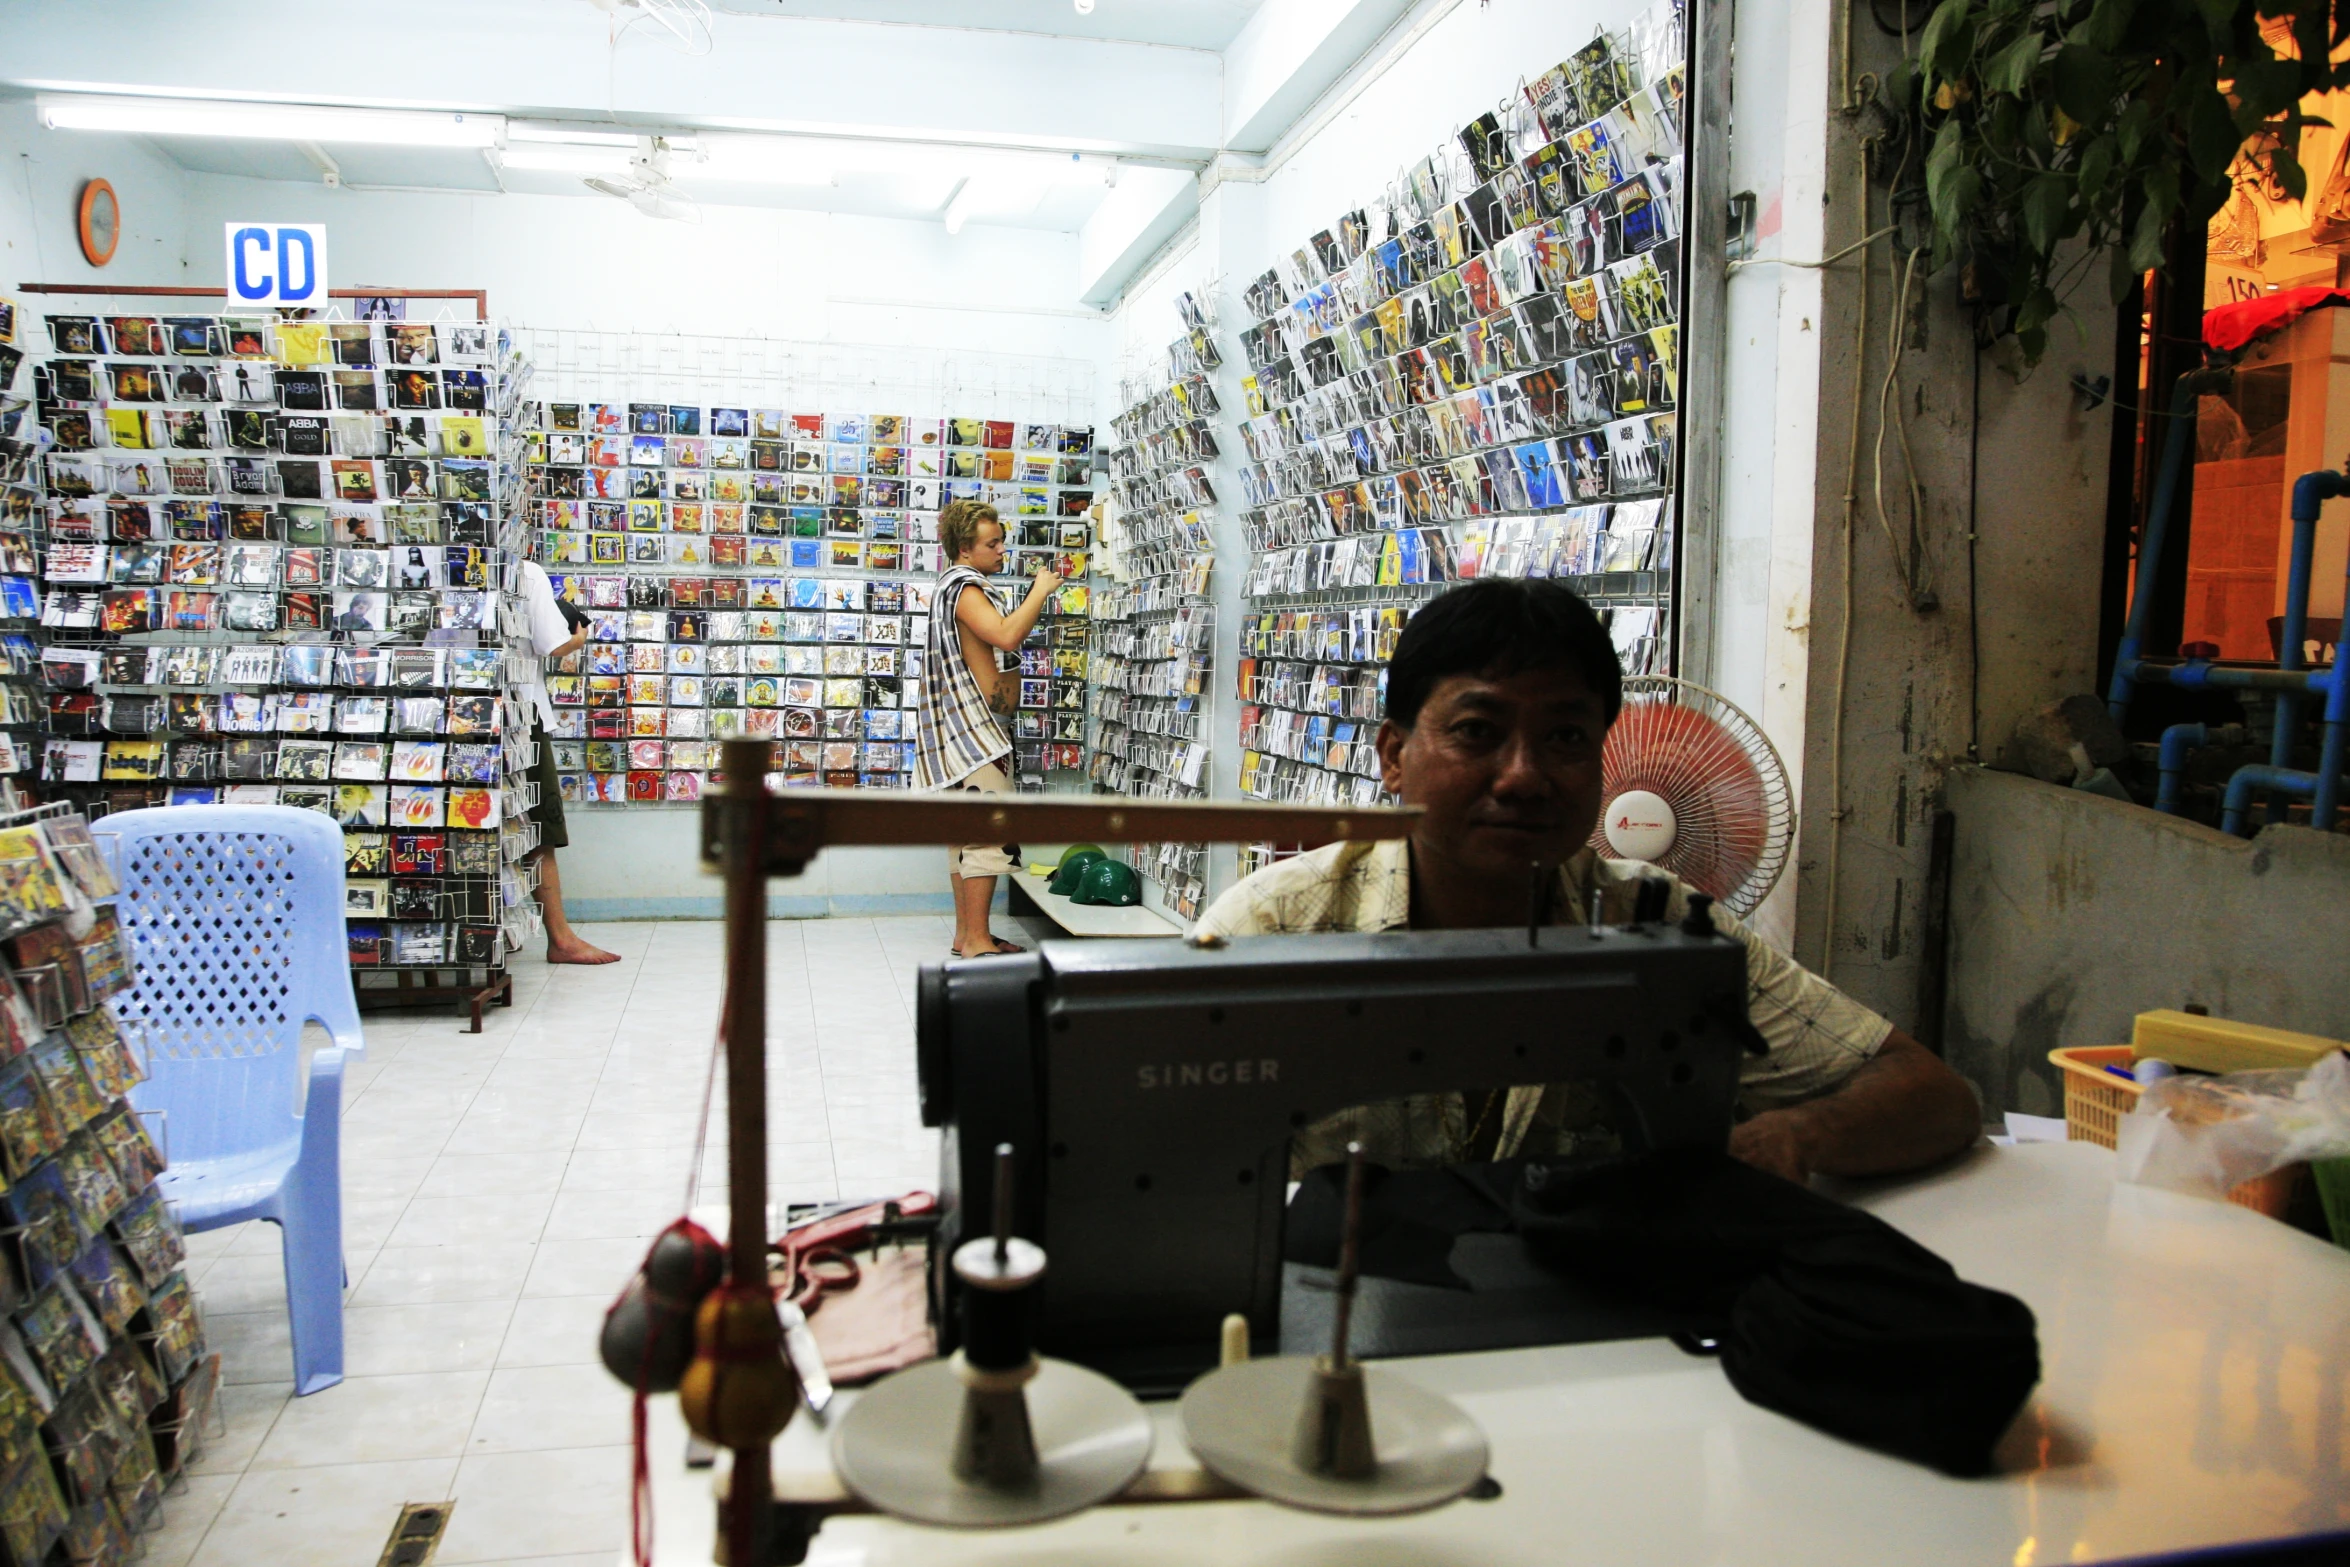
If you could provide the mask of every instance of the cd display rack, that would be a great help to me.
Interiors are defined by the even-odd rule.
[[[1484,576],[1565,579],[1601,610],[1628,673],[1664,669],[1672,551],[1684,26],[1679,8],[1664,0],[1617,35],[1604,35],[1458,131],[1458,155],[1433,155],[1400,175],[1383,206],[1350,212],[1247,285],[1239,481],[1251,558],[1237,678],[1243,796],[1306,803],[1374,804],[1383,794],[1373,741],[1384,705],[1384,665],[1410,612],[1447,585]]]
[[[180,1227],[156,1183],[165,1161],[125,1095],[145,1074],[108,999],[131,984],[129,949],[111,907],[117,884],[83,817],[59,804],[0,816],[0,1157],[7,1175],[5,1261],[0,1263],[0,1534],[12,1562],[121,1562],[133,1558],[139,1533],[153,1529],[212,1409],[220,1372],[186,1274]],[[85,916],[91,923],[79,939],[66,926]]]
[[[42,705],[36,685],[39,669],[37,628],[41,607],[38,577],[46,511],[37,427],[31,402],[17,393],[25,351],[18,339],[21,316],[16,301],[0,297],[0,774],[11,788],[32,778],[38,754]]]
[[[521,469],[509,417],[529,373],[488,323],[57,314],[46,317],[49,355],[37,374],[40,421],[49,433],[41,677],[48,691],[41,785],[94,811],[160,804],[277,803],[330,813],[345,830],[348,946],[361,996],[469,1000],[477,1031],[482,1004],[510,995],[503,952],[532,928],[529,718],[514,696],[513,507]]]
[[[1209,314],[1193,294],[1177,300],[1186,333],[1169,346],[1164,367],[1126,388],[1126,406],[1112,423],[1116,445],[1107,453],[1119,536],[1120,581],[1096,587],[1090,705],[1096,751],[1088,775],[1110,792],[1169,799],[1206,798],[1210,744],[1204,725],[1214,646],[1214,608],[1209,601],[1215,496],[1206,467],[1220,452],[1209,420],[1221,409],[1209,377],[1221,364]],[[1184,920],[1195,919],[1205,906],[1208,846],[1196,843],[1131,844],[1125,851],[1131,865],[1157,888],[1161,905]]]
[[[1013,546],[1006,571],[1029,576],[1048,564],[1067,580],[1023,650],[1015,743],[1024,779],[1082,768],[1093,436],[1089,427],[957,417],[803,413],[714,402],[547,400],[530,405],[527,478],[541,558],[559,592],[589,615],[589,642],[549,667],[557,773],[565,801],[601,805],[699,801],[725,739],[772,738],[787,783],[892,788],[910,785],[941,505],[970,497],[996,505]]]

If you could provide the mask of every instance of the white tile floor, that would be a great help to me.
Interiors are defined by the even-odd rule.
[[[343,1121],[346,1381],[308,1399],[293,1400],[278,1232],[261,1223],[189,1237],[190,1273],[223,1361],[225,1434],[215,1435],[167,1507],[144,1567],[246,1567],[259,1562],[365,1567],[377,1560],[402,1502],[457,1499],[438,1563],[614,1567],[625,1535],[629,1399],[594,1358],[600,1317],[656,1233],[682,1210],[719,1000],[723,928],[715,923],[644,923],[581,927],[624,961],[595,969],[517,962],[514,1007],[492,1011],[475,1037],[443,1010],[367,1014],[368,1060],[348,1070]],[[888,1194],[936,1184],[936,1136],[919,1126],[913,1066],[913,995],[918,965],[944,956],[952,924],[945,916],[770,922],[770,1162],[778,1200]],[[704,1159],[705,1201],[723,1200],[722,1118]]]

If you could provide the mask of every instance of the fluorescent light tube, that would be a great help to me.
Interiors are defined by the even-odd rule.
[[[510,119],[506,122],[505,135],[507,143],[535,143],[610,148],[633,149],[647,133],[577,129],[550,123]]]
[[[544,145],[522,146],[509,145],[493,152],[492,157],[500,168],[518,171],[589,175],[625,175],[630,172],[633,147],[607,147]]]
[[[499,115],[349,108],[200,99],[42,95],[37,100],[38,117],[50,128],[168,136],[191,136],[328,143],[483,148],[499,145],[505,124]]]

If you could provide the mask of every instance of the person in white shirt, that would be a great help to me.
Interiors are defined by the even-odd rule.
[[[555,717],[543,681],[536,673],[518,689],[532,701],[534,758],[533,773],[540,798],[528,815],[540,827],[540,844],[525,861],[537,866],[536,891],[548,940],[547,956],[550,963],[600,965],[619,961],[619,955],[594,946],[576,934],[566,920],[555,850],[568,845],[567,829],[547,729]],[[585,642],[587,634],[584,616],[575,630],[542,567],[526,560],[519,568],[532,648],[542,662],[573,651]]]

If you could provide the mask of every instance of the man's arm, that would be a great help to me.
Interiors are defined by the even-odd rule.
[[[1009,616],[999,613],[986,592],[959,591],[954,609],[957,622],[986,644],[999,650],[1016,653],[1040,617],[1052,591],[1059,586],[1061,579],[1049,570],[1039,571],[1028,595]]]
[[[1973,1090],[1947,1064],[1898,1028],[1839,1088],[1818,1098],[1761,1113],[1733,1128],[1728,1150],[1742,1161],[1800,1183],[1815,1173],[1845,1176],[1884,1174],[1919,1168],[1942,1160],[1972,1145],[1981,1135],[1981,1111]]]

